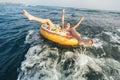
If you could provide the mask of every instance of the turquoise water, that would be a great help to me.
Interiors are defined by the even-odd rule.
[[[39,33],[39,29],[41,24],[33,21],[29,21],[24,17],[22,13],[22,9],[25,9],[32,14],[38,17],[46,18],[50,18],[54,23],[60,23],[61,19],[61,13],[62,7],[37,6],[30,6],[15,4],[0,4],[0,80],[120,80],[120,62],[119,64],[120,58],[120,22],[119,24],[120,18],[120,12],[105,11],[95,10],[81,9],[69,8],[65,8],[65,21],[71,21],[72,25],[73,25],[78,21],[80,16],[85,16],[85,19],[81,24],[77,30],[81,33],[82,37],[85,37],[92,38],[95,42],[93,46],[89,48],[85,47],[69,48],[64,47],[49,41],[41,37]]]

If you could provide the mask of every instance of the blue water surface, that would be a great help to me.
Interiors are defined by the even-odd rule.
[[[59,67],[59,69],[58,69],[54,66],[57,72],[59,72],[62,77],[54,78],[49,78],[49,80],[83,80],[113,80],[120,80],[120,62],[120,21],[120,12],[107,11],[95,10],[83,9],[69,8],[65,7],[65,21],[69,21],[74,25],[79,20],[80,16],[85,16],[85,19],[81,24],[77,30],[80,32],[83,37],[87,37],[93,39],[95,43],[94,43],[93,47],[89,48],[88,47],[85,55],[86,55],[92,59],[94,59],[96,63],[100,67],[102,71],[95,71],[94,68],[91,68],[91,65],[87,64],[89,69],[89,71],[80,76],[83,77],[80,79],[76,77],[74,79],[72,75],[78,72],[73,73],[74,67],[75,62],[73,58],[65,59],[66,60],[63,65],[62,63],[59,64],[64,66],[63,67]],[[31,76],[32,78],[29,77],[30,73],[26,75],[24,70],[30,70],[28,69],[22,69],[25,67],[29,66],[27,64],[23,67],[24,61],[29,63],[30,61],[26,58],[30,58],[27,56],[30,54],[28,50],[31,50],[31,47],[35,47],[35,45],[40,45],[44,46],[44,44],[41,44],[41,37],[39,33],[40,23],[34,21],[30,21],[25,18],[22,13],[22,9],[25,9],[33,15],[43,18],[49,18],[55,23],[61,24],[61,13],[62,7],[39,6],[33,6],[18,4],[0,4],[0,80],[18,80],[16,79],[23,80],[48,80],[47,77],[38,79],[34,76]],[[42,38],[42,43],[46,43],[49,48],[50,49],[54,47],[58,49],[58,53],[63,53],[66,51],[70,51],[74,52],[74,50],[79,52],[81,54],[80,49],[78,48],[71,48],[71,49],[52,46],[50,46],[54,44]],[[34,62],[35,66],[29,67],[32,73],[33,70],[35,74],[38,70],[34,71],[33,68],[35,67],[39,67],[36,65],[39,64]],[[56,64],[62,61],[62,57],[58,57],[58,61]],[[104,63],[102,66],[102,62],[100,66],[99,61],[103,61]],[[67,68],[69,72],[70,71],[72,70],[72,72],[68,73],[64,71],[66,71]],[[21,71],[24,74],[20,75]],[[49,73],[45,73],[44,75],[47,74],[51,74]],[[70,67],[68,65],[74,65]],[[19,74],[20,78],[17,78]],[[117,64],[118,65],[113,65],[113,64]],[[29,35],[32,34],[32,36]],[[45,47],[40,47],[43,48]],[[95,69],[97,68],[96,66]],[[85,69],[84,67],[83,70]],[[69,77],[72,76],[71,78]]]

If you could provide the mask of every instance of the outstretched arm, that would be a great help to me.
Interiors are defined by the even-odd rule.
[[[76,29],[84,19],[83,15],[78,22],[73,28]]]
[[[64,28],[64,9],[62,9],[62,28]]]

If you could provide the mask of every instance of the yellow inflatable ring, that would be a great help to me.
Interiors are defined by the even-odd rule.
[[[70,46],[74,46],[78,45],[78,40],[76,38],[72,37],[67,37],[69,36],[62,35],[59,33],[57,33],[53,31],[46,29],[48,28],[43,25],[41,25],[40,30],[40,34],[45,38],[56,43],[63,45]]]

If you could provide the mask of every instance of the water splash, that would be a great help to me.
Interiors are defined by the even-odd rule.
[[[120,35],[119,37],[116,33],[108,32],[103,32],[106,34],[109,36],[110,36],[110,42],[112,43],[116,43],[120,44]]]
[[[103,45],[107,44],[106,43],[100,39],[98,38],[94,38],[94,40],[93,38],[94,42],[93,46],[97,48],[103,48]]]
[[[36,34],[37,33],[33,30],[30,30],[28,33],[27,37],[26,35],[26,40],[25,42],[30,44],[32,45],[25,56],[25,60],[22,63],[21,67],[21,71],[18,77],[18,80],[113,80],[120,75],[120,70],[118,66],[120,66],[120,63],[110,58],[103,58],[97,57],[97,58],[93,56],[95,54],[91,52],[87,50],[90,50],[84,47],[74,48],[69,49],[67,48],[61,48],[53,46],[50,46],[50,43],[46,44],[38,43],[40,35]],[[95,48],[99,48],[103,49],[102,45],[99,45],[102,47],[95,47],[94,45]],[[92,56],[90,55],[87,54],[92,54]],[[97,41],[96,44],[98,44]],[[98,40],[97,38],[96,41]],[[42,38],[41,40],[43,40]],[[96,54],[98,53],[94,53]],[[111,72],[112,70],[112,74]],[[114,70],[116,71],[113,71]]]
[[[37,44],[40,44],[43,40],[40,35],[39,32],[40,31],[30,30],[29,30],[25,40],[25,44],[31,44],[31,46],[33,46]]]
[[[108,80],[106,76],[103,72],[102,68],[96,63],[96,59],[95,59],[84,54],[76,53],[77,52],[67,51],[67,50],[63,53],[59,53],[59,52],[58,48],[52,48],[46,45],[44,46],[37,45],[35,46],[30,48],[25,57],[26,57],[25,61],[22,62],[21,68],[22,72],[20,73],[23,75],[19,75],[19,76],[18,80],[24,80],[28,79],[31,80],[79,80],[77,79],[83,80],[87,80],[89,74],[93,72],[95,72],[94,76],[95,75],[97,76],[102,75],[102,79]]]

